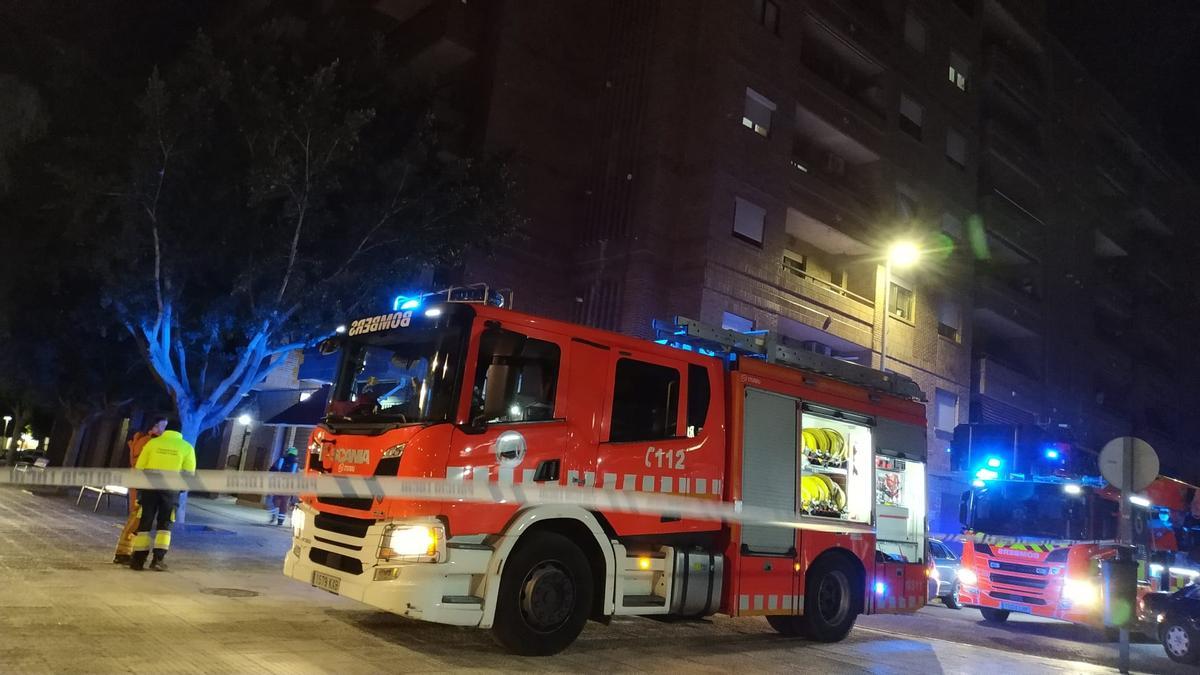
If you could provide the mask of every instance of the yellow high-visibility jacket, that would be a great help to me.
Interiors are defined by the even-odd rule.
[[[195,451],[193,446],[182,438],[181,434],[176,431],[166,431],[161,435],[146,442],[134,468],[144,470],[173,471],[181,471],[194,472],[196,467]]]

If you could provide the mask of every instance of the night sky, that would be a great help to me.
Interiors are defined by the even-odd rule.
[[[1170,154],[1189,169],[1194,178],[1200,175],[1200,4],[1198,0],[1046,0],[1048,19],[1052,31],[1108,89],[1149,131],[1159,136]]]

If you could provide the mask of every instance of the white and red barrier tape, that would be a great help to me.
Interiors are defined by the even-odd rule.
[[[15,467],[0,473],[0,485],[9,484],[29,488],[83,486],[121,486],[127,488],[250,494],[307,495],[348,498],[384,498],[533,505],[573,505],[592,510],[661,515],[761,525],[774,525],[814,531],[861,534],[874,532],[871,525],[694,496],[614,489],[605,481],[604,486],[565,486],[557,484],[480,480],[337,476],[325,474],[296,474],[215,470],[201,470],[191,474],[102,468],[66,468],[24,469]],[[930,534],[930,538],[994,545],[1020,545],[1063,546],[1080,542],[1050,539],[972,534]]]

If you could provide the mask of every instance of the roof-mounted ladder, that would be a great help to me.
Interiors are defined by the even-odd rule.
[[[926,400],[917,383],[904,375],[877,370],[824,355],[796,346],[790,338],[767,331],[757,331],[745,333],[707,325],[693,319],[677,316],[670,323],[656,320],[654,326],[657,339],[667,344],[688,345],[697,350],[704,350],[717,354],[736,354],[823,375],[844,382],[920,401]]]

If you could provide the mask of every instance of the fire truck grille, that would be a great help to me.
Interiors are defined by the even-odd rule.
[[[323,530],[350,537],[363,538],[374,521],[326,513],[318,513],[314,520],[314,527],[319,530]]]
[[[319,565],[342,571],[351,574],[358,575],[362,574],[363,570],[361,561],[357,559],[337,553],[316,548],[311,548],[309,557],[311,561]]]
[[[1022,564],[1005,562],[994,560],[989,560],[988,565],[990,569],[1032,575],[1044,576],[1049,574],[1049,568]]]
[[[369,498],[346,498],[324,497],[319,497],[318,501],[324,504],[356,510],[369,511],[373,504],[373,499]]]
[[[1000,584],[1019,587],[1043,590],[1047,585],[1046,579],[1035,579],[1002,574],[990,574],[990,581],[994,584]]]
[[[988,595],[993,598],[1001,600],[1008,600],[1033,605],[1042,606],[1046,604],[1046,601],[1042,599],[1003,592],[995,591],[991,591]]]

